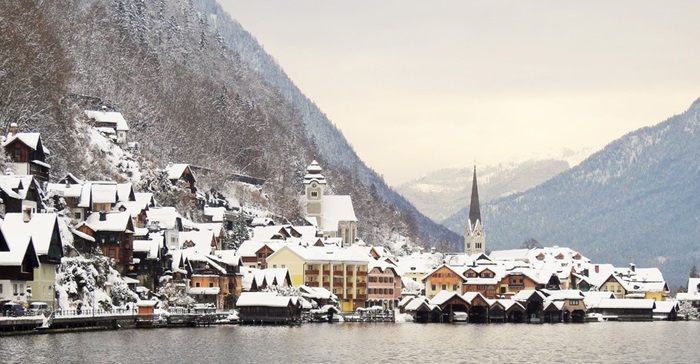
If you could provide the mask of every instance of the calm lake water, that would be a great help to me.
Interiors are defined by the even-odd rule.
[[[203,328],[139,329],[9,337],[0,337],[0,363],[286,363],[513,363],[517,362],[564,363],[698,363],[697,343],[700,336],[700,322],[647,322],[641,323],[605,322],[581,324],[419,324],[411,323],[389,324],[348,323],[322,324],[306,324],[299,326],[216,326]]]

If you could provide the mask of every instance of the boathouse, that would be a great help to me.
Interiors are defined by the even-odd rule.
[[[237,308],[240,310],[239,317],[242,324],[287,324],[300,322],[301,318],[301,303],[297,297],[279,296],[272,292],[243,292],[236,303]]]

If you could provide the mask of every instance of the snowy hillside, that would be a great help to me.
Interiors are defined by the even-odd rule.
[[[697,188],[700,177],[700,98],[685,113],[673,117],[655,126],[634,131],[615,141],[577,166],[545,183],[525,192],[497,200],[482,206],[482,214],[487,231],[487,247],[493,250],[517,247],[528,238],[533,238],[545,245],[561,245],[585,252],[593,261],[605,261],[624,266],[632,262],[640,266],[659,266],[671,284],[683,285],[692,266],[700,264],[700,195]],[[466,214],[464,210],[448,219],[449,226],[458,231],[463,228]]]
[[[151,168],[137,170],[132,163],[150,163],[158,168],[172,163],[187,163],[210,172],[208,184],[221,192],[232,175],[245,175],[265,180],[265,196],[271,213],[294,220],[300,219],[298,199],[305,167],[315,158],[327,173],[330,193],[351,195],[360,224],[359,233],[366,241],[380,243],[395,233],[429,244],[435,241],[458,242],[460,237],[422,215],[361,161],[342,134],[313,102],[302,93],[249,33],[227,15],[215,1],[159,0],[80,1],[57,0],[48,2],[3,2],[0,6],[0,66],[0,123],[17,122],[22,131],[39,131],[51,152],[52,178],[60,178],[68,172],[85,179],[135,181]],[[81,125],[86,104],[109,107],[122,113],[129,124],[129,141],[138,143],[141,160],[129,149],[122,156],[103,148]]]

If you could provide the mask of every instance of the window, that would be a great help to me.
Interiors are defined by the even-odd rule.
[[[447,285],[445,284],[444,283],[441,287],[442,290],[446,290],[447,289]]]
[[[116,255],[116,250],[114,249],[109,249],[108,254],[108,255],[110,258],[114,258]]]
[[[275,264],[273,264],[273,268],[277,268],[277,265]]]
[[[579,300],[570,300],[570,305],[573,306],[578,306],[579,304]]]
[[[434,284],[432,285],[431,286],[431,290],[434,291],[436,290],[436,285]]]
[[[315,197],[314,198],[318,197],[318,191],[312,191],[311,193],[311,197]]]
[[[14,152],[14,158],[16,162],[20,161],[21,157],[21,150],[19,149],[15,149]]]
[[[201,282],[195,282],[195,287],[201,287]]]
[[[453,284],[453,288],[452,289],[453,291],[457,291],[457,284]]]
[[[82,213],[83,212],[78,211],[74,212],[74,215],[76,219],[81,220],[82,220]]]
[[[213,288],[214,287],[214,283],[212,282],[210,282],[209,285],[210,288]]]
[[[282,263],[281,268],[286,268],[286,266],[287,265],[283,264]]]

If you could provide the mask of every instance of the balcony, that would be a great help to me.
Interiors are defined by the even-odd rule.
[[[356,285],[357,288],[365,288],[367,287],[367,283],[365,282],[357,282]]]
[[[330,271],[328,270],[324,270],[322,271],[324,276],[330,276]]]
[[[315,281],[316,282],[307,282],[306,285],[310,287],[319,287],[319,282]]]
[[[319,270],[306,270],[305,273],[307,275],[317,275],[319,274]]]
[[[345,273],[341,270],[342,271],[333,271],[333,275],[336,276],[343,276],[344,274]]]
[[[365,300],[367,299],[367,295],[365,294],[357,294],[356,296],[355,294],[355,299],[360,300]]]
[[[367,272],[365,271],[357,271],[357,276],[359,277],[363,277],[367,276]]]

